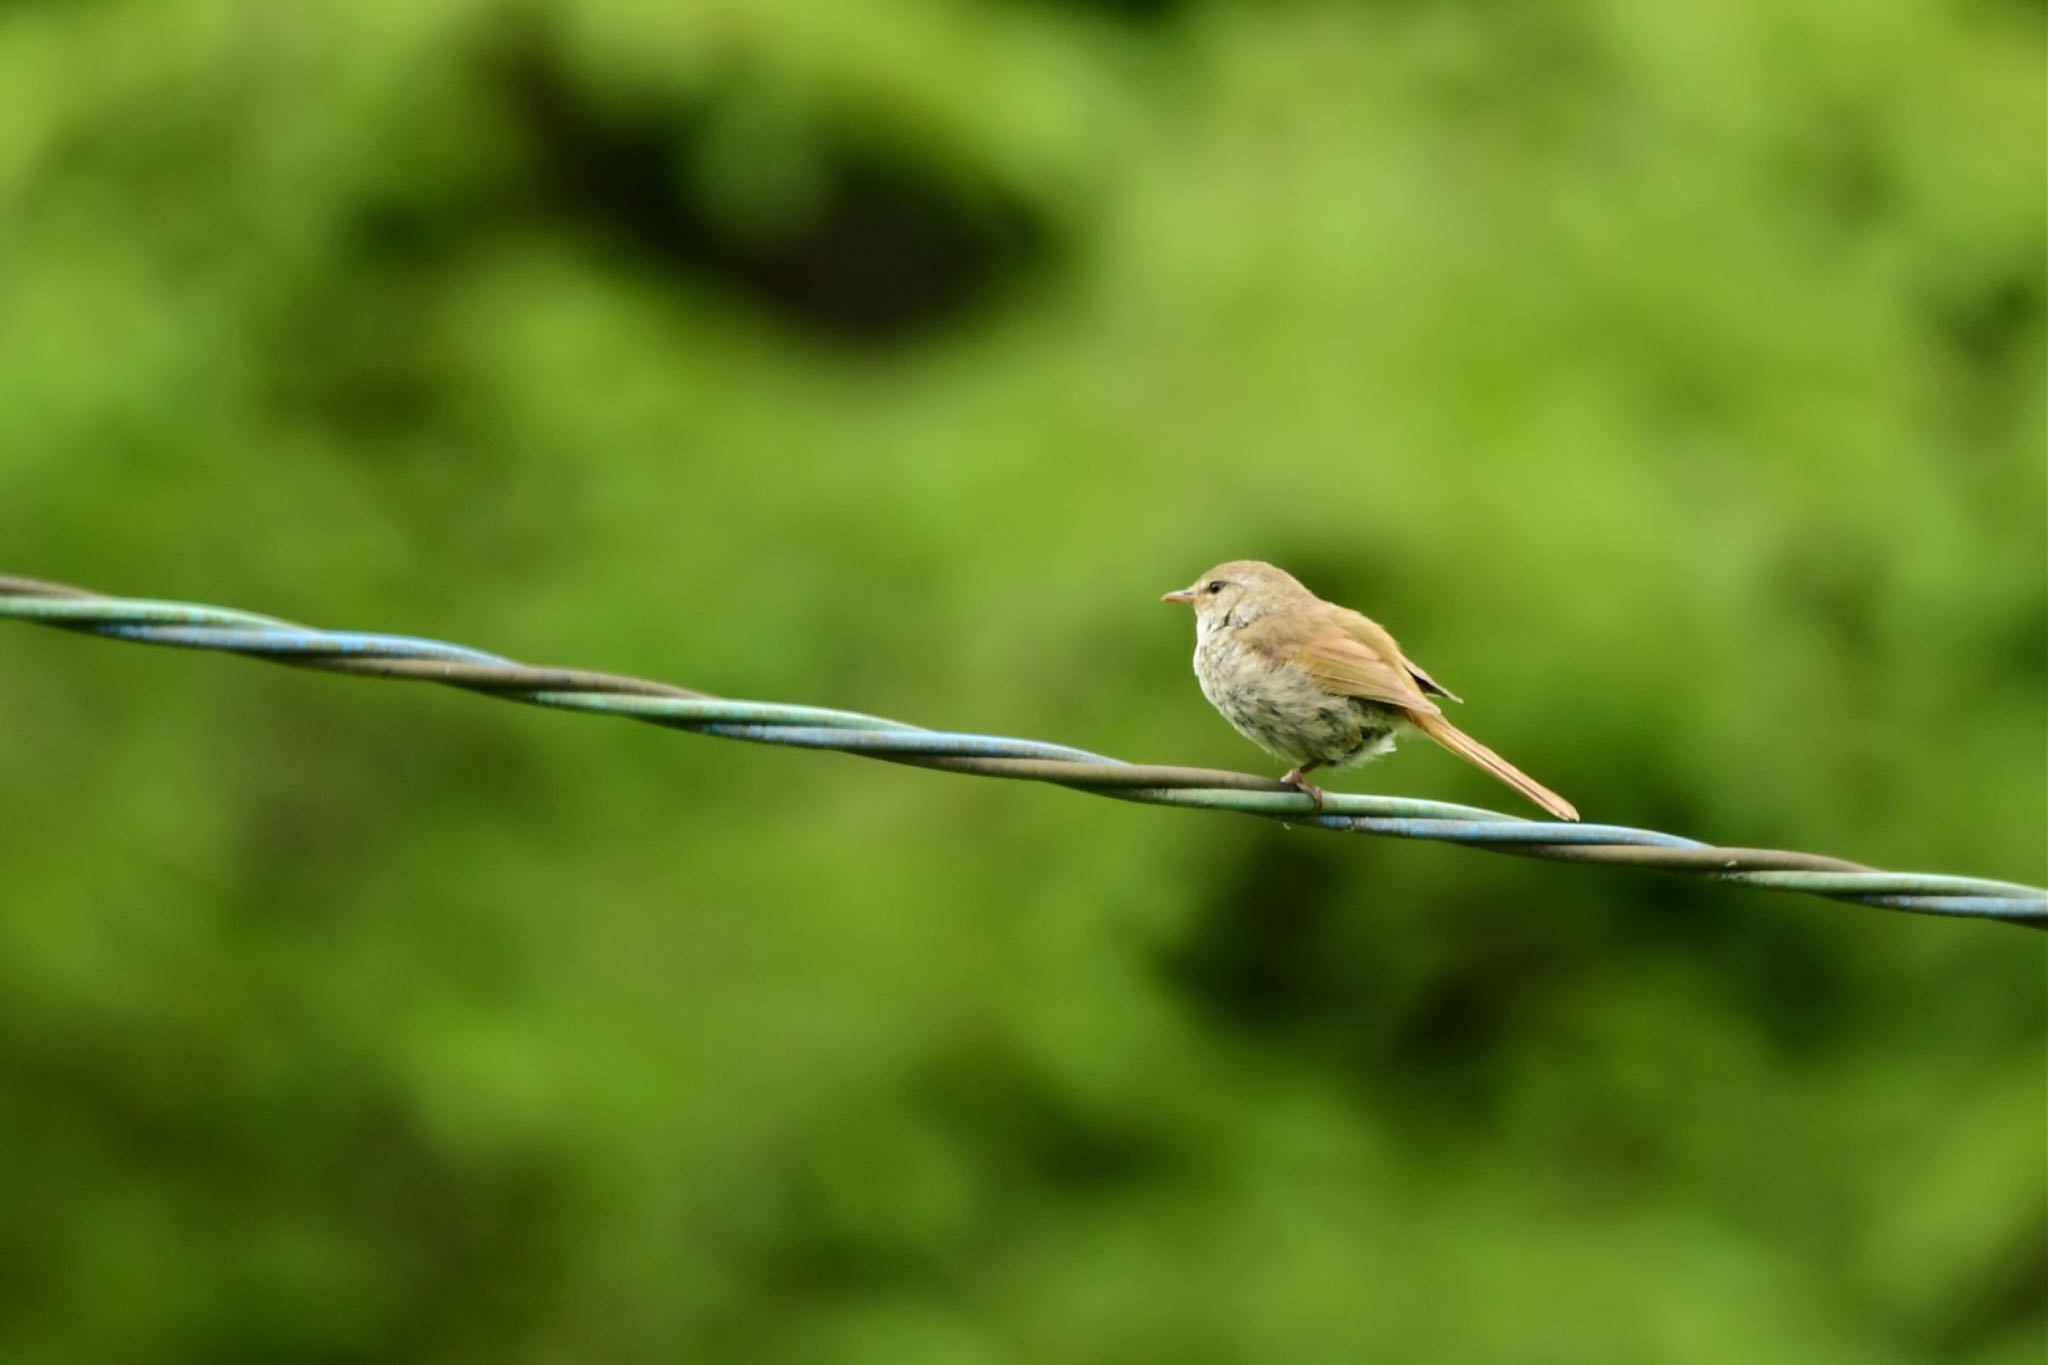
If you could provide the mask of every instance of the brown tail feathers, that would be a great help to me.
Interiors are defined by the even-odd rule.
[[[1439,714],[1411,710],[1407,713],[1410,720],[1427,735],[1448,750],[1489,773],[1560,820],[1577,821],[1580,817],[1572,804],[1526,775],[1486,746],[1458,729]]]

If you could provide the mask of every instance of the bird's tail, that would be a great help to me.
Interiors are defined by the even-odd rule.
[[[1580,817],[1572,804],[1526,775],[1489,748],[1458,729],[1440,714],[1410,710],[1407,716],[1419,729],[1448,750],[1489,773],[1560,820],[1577,821]]]

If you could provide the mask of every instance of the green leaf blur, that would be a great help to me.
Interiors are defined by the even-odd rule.
[[[352,4],[13,0],[0,19],[0,571],[472,644],[519,658],[1073,744],[1131,759],[1272,770],[1197,695],[1187,615],[1154,600],[1220,558],[1260,556],[1378,618],[1468,703],[1457,720],[1596,818],[1933,872],[2048,880],[2048,464],[2044,449],[2044,11],[2012,0],[1562,0],[1097,0],[359,0]],[[1659,878],[1166,811],[19,628],[0,633],[0,1350],[13,1362],[1605,1362],[2035,1362],[2048,1328],[2048,979],[2040,936]],[[1514,798],[1452,758],[1416,747],[1331,784],[1501,805]]]

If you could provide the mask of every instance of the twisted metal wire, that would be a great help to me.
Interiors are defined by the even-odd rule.
[[[1543,859],[1637,866],[1917,913],[1979,917],[2048,929],[2048,889],[1985,879],[1882,871],[1839,859],[1781,850],[1719,847],[1661,832],[1614,825],[1553,823],[1443,802],[1376,795],[1327,793],[1320,812],[1306,795],[1274,779],[1230,771],[1126,763],[1075,748],[1024,739],[938,731],[848,711],[721,698],[661,682],[585,670],[534,667],[461,645],[400,635],[320,630],[253,613],[198,604],[110,597],[35,579],[0,576],[0,616],[142,643],[217,650],[335,672],[439,683],[527,704],[619,716],[723,738],[846,752],[946,771],[1047,782],[1103,796],[1152,804],[1220,809],[1345,832],[1434,840]]]

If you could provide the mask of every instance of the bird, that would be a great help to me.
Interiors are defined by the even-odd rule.
[[[1198,627],[1193,667],[1204,696],[1238,732],[1293,768],[1280,780],[1311,797],[1320,812],[1325,794],[1306,777],[1320,766],[1339,769],[1366,763],[1391,751],[1398,737],[1417,731],[1488,773],[1560,820],[1578,821],[1575,807],[1446,719],[1437,700],[1462,701],[1404,654],[1389,632],[1365,615],[1319,598],[1289,573],[1263,561],[1238,560],[1222,563],[1160,600],[1193,606]]]

